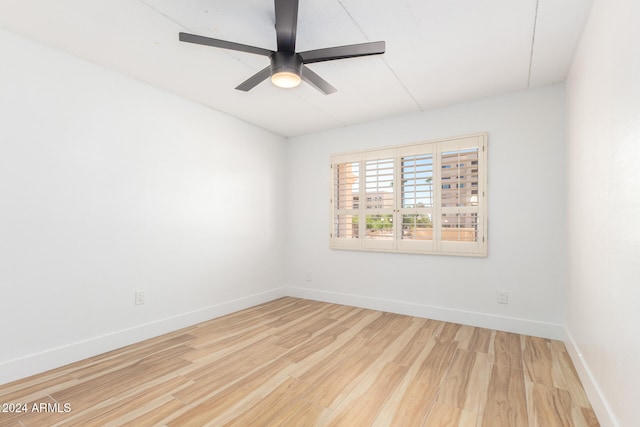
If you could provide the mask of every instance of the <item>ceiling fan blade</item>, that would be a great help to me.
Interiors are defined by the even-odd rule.
[[[298,0],[274,0],[275,12],[275,24],[277,39],[277,50],[295,53],[296,38],[298,14]]]
[[[348,58],[373,55],[382,54],[385,52],[385,41],[379,41],[377,42],[371,42],[327,48],[312,50],[298,53],[303,58],[303,63],[313,63]]]
[[[271,76],[271,66],[267,66],[267,67],[263,69],[236,87],[235,89],[243,91],[249,91],[263,81]]]
[[[179,39],[180,41],[203,45],[238,51],[255,54],[266,56],[270,56],[274,52],[270,50],[261,48],[228,41],[206,37],[187,33],[179,32]]]
[[[303,65],[301,75],[302,79],[309,84],[326,95],[328,95],[337,91],[337,89],[331,85],[317,74],[307,67]]]

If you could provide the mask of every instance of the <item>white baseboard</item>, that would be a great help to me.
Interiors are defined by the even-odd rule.
[[[610,406],[607,401],[590,370],[588,365],[569,330],[565,327],[565,331],[564,343],[571,358],[581,381],[590,403],[595,412],[601,427],[619,427],[619,423],[616,421]]]
[[[218,317],[282,297],[286,295],[285,288],[276,289],[225,302],[190,312],[158,320],[126,329],[95,337],[0,363],[0,385],[36,374],[119,348]]]
[[[296,297],[365,308],[444,321],[528,335],[560,340],[564,337],[563,325],[526,319],[516,318],[476,312],[419,304],[347,294],[295,287],[287,287],[285,293],[289,296]]]

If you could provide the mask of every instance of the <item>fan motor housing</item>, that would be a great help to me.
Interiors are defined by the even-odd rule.
[[[275,52],[270,56],[271,62],[271,71],[272,75],[282,72],[288,72],[293,73],[299,76],[301,75],[301,73],[303,62],[302,58],[299,54],[295,53],[281,51],[279,52]]]

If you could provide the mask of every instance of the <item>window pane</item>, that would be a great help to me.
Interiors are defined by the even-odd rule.
[[[457,151],[443,152],[441,157],[442,165],[442,197],[441,206],[445,207],[468,206],[478,206],[478,160],[479,152],[478,148]]]
[[[402,240],[433,240],[433,228],[431,214],[421,215],[423,214],[404,214],[402,222]]]
[[[433,159],[431,154],[410,156],[401,158],[402,176],[402,208],[433,207]]]
[[[442,241],[477,242],[478,236],[478,217],[476,213],[446,213],[442,215]]]
[[[371,160],[366,162],[366,181],[365,194],[366,198],[365,205],[366,209],[374,209],[393,208],[394,204],[393,179],[394,181],[394,166],[393,159],[380,159],[378,160]]]
[[[334,218],[334,236],[337,238],[358,238],[358,215],[336,215]]]
[[[393,240],[393,214],[384,214],[382,215],[366,215],[366,239],[383,240]]]
[[[358,197],[359,193],[359,165],[356,161],[352,163],[335,164],[334,171],[334,191],[335,209],[358,209],[359,203]]]

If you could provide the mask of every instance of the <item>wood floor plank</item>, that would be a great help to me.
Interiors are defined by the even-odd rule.
[[[473,326],[465,325],[461,325],[460,329],[459,329],[454,338],[459,344],[459,348],[468,349],[472,337],[474,333],[475,328]]]
[[[264,360],[269,360],[285,353],[287,350],[274,344],[278,337],[268,336],[258,341],[253,342],[221,357],[215,359],[215,364],[209,358],[203,363],[198,359],[192,361],[196,369],[192,369],[184,376],[194,380],[215,378],[219,374],[231,369],[239,370],[243,372],[247,372],[264,363]]]
[[[400,365],[411,366],[415,361],[427,344],[434,337],[434,330],[422,327],[418,327],[414,334],[411,338],[409,344],[400,352],[396,356],[393,360],[396,363]]]
[[[131,346],[121,352],[115,353],[108,359],[97,357],[92,361],[77,369],[70,369],[69,373],[80,380],[92,377],[97,374],[101,375],[112,367],[116,368],[121,367],[122,363],[121,356],[125,355],[133,361],[156,355],[160,352],[166,352],[178,347],[184,350],[185,349],[191,350],[191,342],[196,338],[192,335],[188,334],[182,334],[169,339],[149,341],[139,349]]]
[[[468,384],[470,380],[476,356],[475,352],[459,349],[456,352],[451,364],[448,369],[441,386],[437,401],[440,404],[455,408],[464,409],[467,396]]]
[[[299,350],[296,348],[290,350],[285,357],[290,354],[295,355],[298,362],[304,361],[304,372],[309,371],[309,366],[316,367],[316,371],[326,371],[329,364],[334,366],[340,363],[341,359],[345,357],[364,345],[365,338],[361,336],[361,332],[368,324],[376,319],[381,314],[373,311],[367,311],[358,314],[356,318],[350,317],[346,320],[351,326],[338,335],[333,343],[311,354],[307,354],[302,361],[297,354]],[[312,382],[308,377],[304,380]],[[306,348],[307,344],[300,347]],[[304,353],[307,353],[305,349]]]
[[[552,352],[554,365],[557,366],[558,375],[562,376],[564,380],[564,384],[571,396],[573,402],[584,408],[589,408],[590,404],[574,366],[570,359],[569,355],[566,351],[553,349]]]
[[[532,416],[532,427],[560,427],[573,425],[571,413],[572,409],[571,398],[568,391],[552,387],[542,384],[532,384],[531,388]]]
[[[293,407],[295,403],[299,401],[299,397],[307,392],[311,386],[301,381],[294,378],[289,378],[275,389],[262,398],[258,403],[229,422],[225,426],[234,427],[245,427],[251,425],[267,425],[278,424],[285,419]]]
[[[553,362],[551,350],[549,344],[549,340],[541,338],[535,337],[522,336],[523,346],[522,355],[526,378],[530,382],[554,386],[553,373]]]
[[[130,413],[148,405],[153,407],[157,404],[153,402],[157,400],[165,401],[169,400],[169,393],[173,390],[178,389],[186,383],[185,378],[174,377],[150,387],[140,387],[137,392],[113,397],[109,400],[98,404],[86,410],[79,416],[75,416],[70,419],[69,425],[78,426],[96,425],[119,424],[117,420],[125,417]]]
[[[453,341],[437,341],[427,356],[421,364],[416,377],[416,381],[428,384],[439,385],[450,364],[457,349],[457,342]]]
[[[188,408],[187,404],[179,400],[171,398],[166,401],[156,406],[147,407],[143,408],[139,408],[132,412],[133,416],[131,419],[124,421],[118,426],[122,427],[131,427],[152,426],[161,425],[161,422],[173,415],[182,413]]]
[[[491,352],[494,356],[494,363],[500,365],[506,366],[517,369],[523,369],[521,339],[519,335],[507,332],[496,331],[493,343],[493,348]]]
[[[431,384],[425,384],[415,380],[424,360],[436,344],[435,337],[431,331],[436,331],[428,329],[429,335],[426,341],[422,344],[419,352],[408,366],[408,371],[396,389],[390,396],[381,410],[373,425],[377,427],[384,427],[394,425],[418,426],[422,424],[432,403],[435,399],[437,393],[438,387]],[[398,364],[398,359],[402,361],[404,352],[400,352],[394,361]]]
[[[0,386],[0,403],[28,405],[29,412],[0,413],[0,426],[198,426],[372,426],[469,426],[480,427],[561,426],[594,427],[599,425],[563,342],[342,305],[285,297],[15,382]],[[68,404],[71,411],[54,411]],[[37,411],[41,407],[50,411]]]
[[[458,427],[459,425],[462,414],[462,409],[445,405],[440,403],[435,403],[431,408],[424,425],[427,426],[450,427]]]
[[[523,371],[500,364],[494,364],[487,396],[486,408],[483,417],[482,427],[524,427],[528,425],[526,396],[526,392]]]
[[[383,384],[386,390],[383,401],[377,401],[381,405],[388,397],[390,392],[408,371],[410,367],[389,362],[408,346],[418,324],[411,322],[411,326],[396,334],[396,339],[384,348],[363,348],[374,357],[364,368],[359,375],[344,385],[342,394],[337,396],[329,407],[336,410],[332,413],[346,423],[353,415],[345,414],[365,404],[370,404],[368,413],[372,411],[372,400],[376,395],[375,389]],[[403,372],[401,376],[384,380],[386,372],[397,368]],[[355,412],[364,412],[361,407]],[[357,419],[364,419],[361,413]],[[366,344],[371,344],[371,340],[367,340]],[[335,419],[330,422],[335,423]]]
[[[279,356],[283,355],[287,350],[267,343],[259,346],[254,349],[239,351],[230,355],[217,363],[207,364],[204,369],[193,371],[185,376],[194,382],[175,394],[175,397],[185,402],[192,404],[213,393],[224,388],[238,380],[248,375],[275,360],[280,360]]]
[[[219,392],[212,395],[206,395],[188,411],[167,423],[169,427],[195,426],[200,427],[208,424],[225,415],[229,418],[228,422],[237,415],[234,411],[241,407],[247,408],[260,399],[258,395],[268,391],[270,387],[276,387],[288,377],[286,369],[292,365],[284,359],[278,359],[274,361],[230,385]]]
[[[341,321],[340,323],[343,327],[350,328],[354,327],[358,324],[364,319],[372,317],[377,317],[381,315],[381,313],[371,310],[356,308],[352,308],[351,314],[347,314]]]
[[[385,349],[387,347],[398,338],[398,336],[408,329],[413,323],[409,316],[398,316],[391,319],[389,323],[382,329],[378,331],[366,341],[365,345],[371,348]]]
[[[229,336],[212,338],[212,342],[207,344],[197,343],[193,344],[194,349],[188,354],[184,356],[185,359],[199,364],[210,363],[242,348],[248,348],[255,343],[263,340],[272,336],[273,328],[264,325],[254,328],[252,328],[245,332],[235,333]]]
[[[594,427],[599,426],[599,423],[596,415],[592,408],[590,406],[589,408],[581,407],[580,409],[584,418],[585,422],[585,426],[590,427]]]
[[[287,352],[285,357],[293,362],[299,362],[313,355],[320,354],[319,352],[325,350],[337,341],[337,336],[324,334],[319,334],[314,340],[305,342],[297,347],[292,351]]]
[[[368,427],[373,423],[379,411],[391,392],[395,389],[407,371],[407,367],[391,363],[387,363],[377,377],[363,390],[359,390],[357,398],[351,399],[336,412],[336,417],[327,425],[332,426],[337,426]]]
[[[405,426],[422,425],[440,389],[440,386],[457,348],[455,340],[442,342],[435,335],[427,344],[424,351],[416,360],[407,374],[407,382],[397,387],[403,391],[402,397],[395,402],[395,408],[390,408],[386,411],[381,411],[381,415],[393,413],[392,423],[389,425],[400,425]]]
[[[490,381],[493,363],[492,362],[492,357],[486,353],[479,352],[475,352],[475,358],[469,378],[467,382],[466,395],[463,408],[464,410],[478,415],[484,413],[486,404],[488,388]]]
[[[484,353],[488,353],[492,334],[492,330],[483,328],[474,328],[472,336],[467,349],[472,351]]]
[[[438,331],[437,334],[438,337],[444,340],[450,340],[454,339],[459,330],[461,329],[462,325],[454,323],[442,322],[441,327]]]
[[[319,335],[323,330],[327,329],[335,323],[335,319],[317,319],[313,320],[313,324],[305,326],[304,328],[300,327],[288,333],[279,335],[280,339],[274,343],[276,345],[290,349],[295,347],[311,339],[315,335]]]
[[[290,427],[298,427],[315,426],[319,424],[319,421],[324,414],[330,414],[330,410],[314,404],[313,404],[299,400],[281,412],[281,419],[276,420],[273,424],[275,426]]]
[[[375,351],[367,347],[363,347],[359,349],[335,369],[327,373],[313,382],[308,382],[314,387],[311,391],[303,397],[305,400],[327,408],[334,408],[336,400],[356,385],[356,381],[365,371],[383,352],[379,350]]]
[[[411,381],[405,391],[396,408],[390,408],[393,413],[392,423],[386,425],[400,425],[404,426],[423,425],[424,420],[436,398],[439,388],[439,384],[432,384],[419,381]]]

